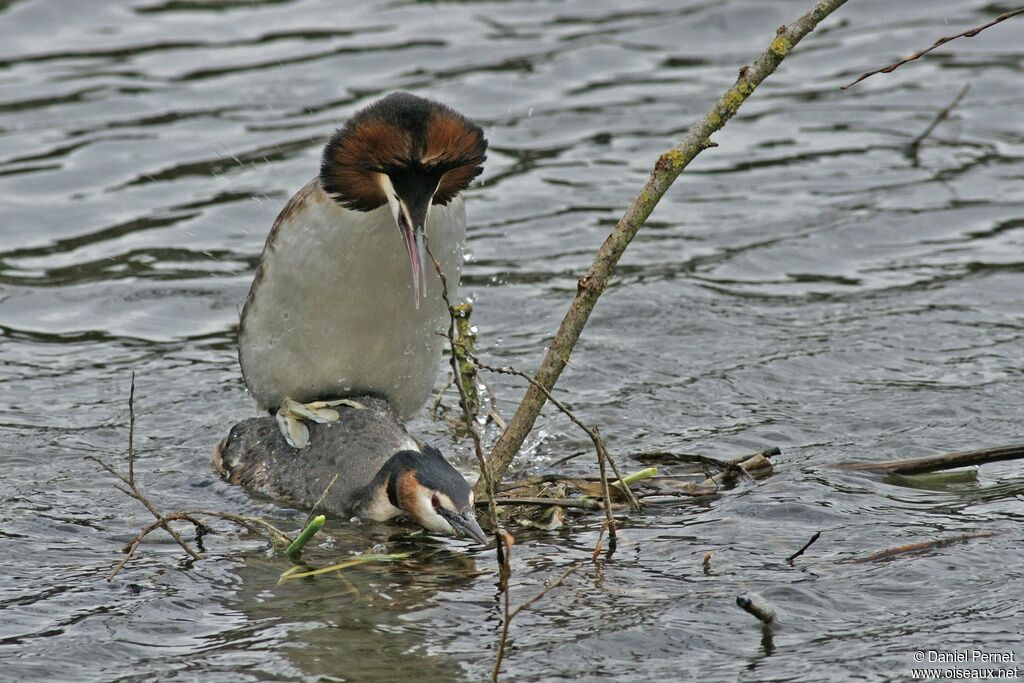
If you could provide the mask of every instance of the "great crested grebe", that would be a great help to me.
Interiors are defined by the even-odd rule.
[[[260,408],[276,413],[282,433],[291,445],[301,449],[309,438],[303,418],[326,422],[338,418],[331,401],[362,393],[386,398],[400,419],[407,419],[424,403],[433,387],[448,319],[438,275],[424,253],[425,236],[454,296],[461,270],[467,219],[461,192],[481,173],[487,145],[480,127],[445,105],[407,93],[395,92],[361,109],[331,137],[323,152],[320,173],[289,200],[271,228],[239,324],[239,360],[246,385]]]

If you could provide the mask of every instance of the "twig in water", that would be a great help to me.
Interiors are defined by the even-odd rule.
[[[493,502],[497,505],[521,505],[544,506],[555,506],[593,510],[604,510],[604,504],[600,501],[590,498],[557,498],[535,497],[496,497]],[[625,509],[625,505],[611,503],[613,509]],[[487,501],[479,501],[477,505],[485,505]]]
[[[542,389],[551,390],[569,361],[572,352],[599,298],[605,289],[621,256],[661,199],[679,175],[696,156],[713,145],[709,138],[728,122],[764,79],[768,77],[803,38],[830,14],[844,4],[846,0],[819,0],[807,13],[790,25],[781,27],[767,49],[747,68],[742,70],[733,86],[726,91],[707,114],[693,125],[679,144],[659,158],[648,181],[619,220],[598,251],[587,273],[578,281],[577,292],[542,362],[508,426],[495,443],[488,458],[491,479],[499,481],[531,430],[548,396]]]
[[[602,461],[607,462],[611,467],[619,481],[625,479],[619,471],[615,462],[608,453],[602,436],[597,428],[590,427],[577,417],[574,412],[552,394],[550,390],[539,383],[535,378],[516,368],[509,366],[492,366],[482,362],[477,356],[470,354],[471,359],[481,368],[494,373],[518,376],[526,380],[546,397],[550,402],[590,437],[597,453],[601,472],[602,485],[607,484],[607,478]],[[627,486],[623,492],[629,501],[632,508],[638,510],[640,505],[634,494]]]
[[[131,376],[129,399],[129,416],[130,420],[129,427],[128,454],[128,482],[130,487],[135,487],[134,466],[134,456],[135,458],[134,445],[135,415],[134,404],[135,382],[135,373],[133,369]]]
[[[994,536],[994,532],[977,532],[964,534],[952,537],[908,544],[895,547],[873,553],[865,557],[847,560],[852,563],[861,563],[891,559],[900,555],[939,548],[963,542],[977,538],[984,538]]]
[[[560,585],[574,572],[580,567],[580,563],[574,564],[556,579],[546,584],[543,589],[511,611],[508,584],[508,578],[510,574],[510,560],[512,544],[508,543],[504,548],[501,561],[501,574],[504,579],[503,594],[503,618],[502,629],[495,661],[492,671],[492,681],[497,681],[505,653],[510,625],[513,619],[521,612],[542,598],[549,592]],[[505,544],[504,538],[499,536],[500,543]],[[501,533],[508,536],[506,532]]]
[[[1017,445],[949,453],[941,455],[877,463],[864,462],[860,463],[843,463],[833,466],[838,469],[909,475],[983,464],[991,462],[1020,459],[1024,458],[1024,445]]]
[[[791,563],[798,557],[804,554],[807,549],[820,538],[822,531],[817,531],[800,549],[786,558],[787,562]]]
[[[135,450],[134,443],[135,421],[134,398],[134,375],[133,371],[129,398],[129,413],[128,474],[124,475],[100,459],[93,456],[86,456],[124,484],[127,488],[115,484],[114,488],[139,501],[154,515],[155,521],[144,527],[122,549],[125,555],[107,577],[107,581],[112,581],[133,557],[147,535],[158,528],[166,530],[193,560],[199,560],[202,556],[188,544],[180,534],[170,524],[175,521],[191,523],[195,529],[197,538],[216,532],[198,517],[209,517],[228,520],[253,532],[268,536],[276,545],[285,546],[291,542],[287,535],[261,518],[207,510],[179,511],[163,515],[144,494],[138,486],[134,476],[134,466]]]
[[[498,552],[500,563],[499,589],[502,594],[503,605],[502,626],[498,649],[492,672],[492,682],[497,680],[503,658],[511,620],[509,602],[509,587],[511,550],[513,543],[512,536],[503,530],[498,533]]]
[[[869,77],[881,73],[890,73],[904,64],[917,60],[937,48],[947,43],[962,37],[972,38],[988,28],[1014,16],[1024,13],[1024,8],[1006,12],[987,24],[967,30],[958,34],[939,38],[929,47],[892,64],[860,75],[857,79],[840,88],[846,90]]]
[[[642,451],[631,455],[632,458],[645,463],[662,463],[668,460],[680,462],[689,462],[710,465],[725,470],[736,470],[740,464],[758,455],[770,458],[781,454],[781,449],[777,446],[761,450],[755,453],[726,459],[722,459],[693,453],[678,453],[669,451],[657,450]]]
[[[934,118],[928,127],[910,143],[907,150],[907,154],[912,160],[915,167],[919,165],[919,150],[922,143],[940,123],[946,119],[954,108],[959,104],[970,88],[971,83],[967,83],[961,89],[953,101],[940,111]]]
[[[179,533],[170,526],[169,522],[164,521],[164,517],[137,487],[134,478],[134,426],[135,422],[134,401],[134,374],[133,372],[129,400],[129,416],[130,420],[129,431],[128,458],[129,476],[125,476],[112,467],[96,457],[86,456],[129,487],[125,489],[117,487],[121,491],[138,500],[153,514],[157,521],[156,525],[167,531],[189,556],[196,560],[201,559],[201,555],[190,546]],[[194,525],[199,534],[212,532],[211,528],[197,520],[185,518]],[[132,551],[115,569],[108,577],[108,581],[112,580],[130,558],[134,551],[134,546]]]

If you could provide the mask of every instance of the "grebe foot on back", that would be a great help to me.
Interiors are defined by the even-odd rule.
[[[340,399],[328,401],[315,401],[303,404],[286,397],[274,415],[280,430],[289,445],[297,449],[305,448],[309,441],[308,429],[302,420],[310,420],[319,424],[324,424],[340,419],[340,413],[332,408],[343,405],[358,409],[366,409],[365,405],[350,399]]]

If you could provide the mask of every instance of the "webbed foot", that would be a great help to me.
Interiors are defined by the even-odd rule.
[[[350,399],[340,399],[328,401],[316,401],[304,404],[300,403],[289,398],[285,398],[275,415],[280,430],[289,445],[297,449],[301,449],[307,446],[309,441],[309,433],[304,421],[309,420],[322,424],[336,421],[340,418],[340,414],[334,407],[343,405],[354,408],[365,409],[364,405]]]

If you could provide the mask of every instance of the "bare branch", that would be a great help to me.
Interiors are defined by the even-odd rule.
[[[605,443],[598,429],[590,427],[584,423],[563,403],[554,396],[549,389],[540,384],[537,380],[522,371],[510,366],[496,367],[483,363],[473,354],[468,355],[478,367],[496,373],[514,375],[525,379],[543,393],[546,398],[591,438],[598,456],[602,484],[606,488],[607,478],[604,472],[604,461],[609,463],[619,481],[623,480],[622,476],[607,450]],[[634,510],[639,510],[640,504],[627,485],[623,491]]]
[[[819,0],[812,9],[794,23],[780,28],[769,46],[749,67],[742,69],[736,82],[717,101],[710,112],[692,126],[679,144],[659,158],[649,179],[601,246],[589,270],[578,282],[577,293],[548,349],[543,361],[509,425],[496,442],[488,458],[489,480],[499,481],[533,426],[548,396],[539,387],[551,390],[569,361],[572,351],[596,303],[608,284],[618,262],[625,250],[676,178],[698,154],[712,145],[710,137],[727,123],[763,80],[769,76],[800,41],[826,17],[844,4],[846,0]]]
[[[949,42],[963,37],[970,38],[974,37],[986,29],[1014,16],[1024,13],[1024,8],[1004,13],[985,25],[973,28],[958,34],[939,38],[929,47],[892,64],[863,74],[850,83],[839,88],[844,91],[871,76],[881,73],[890,73],[904,64],[917,60],[937,48]]]

